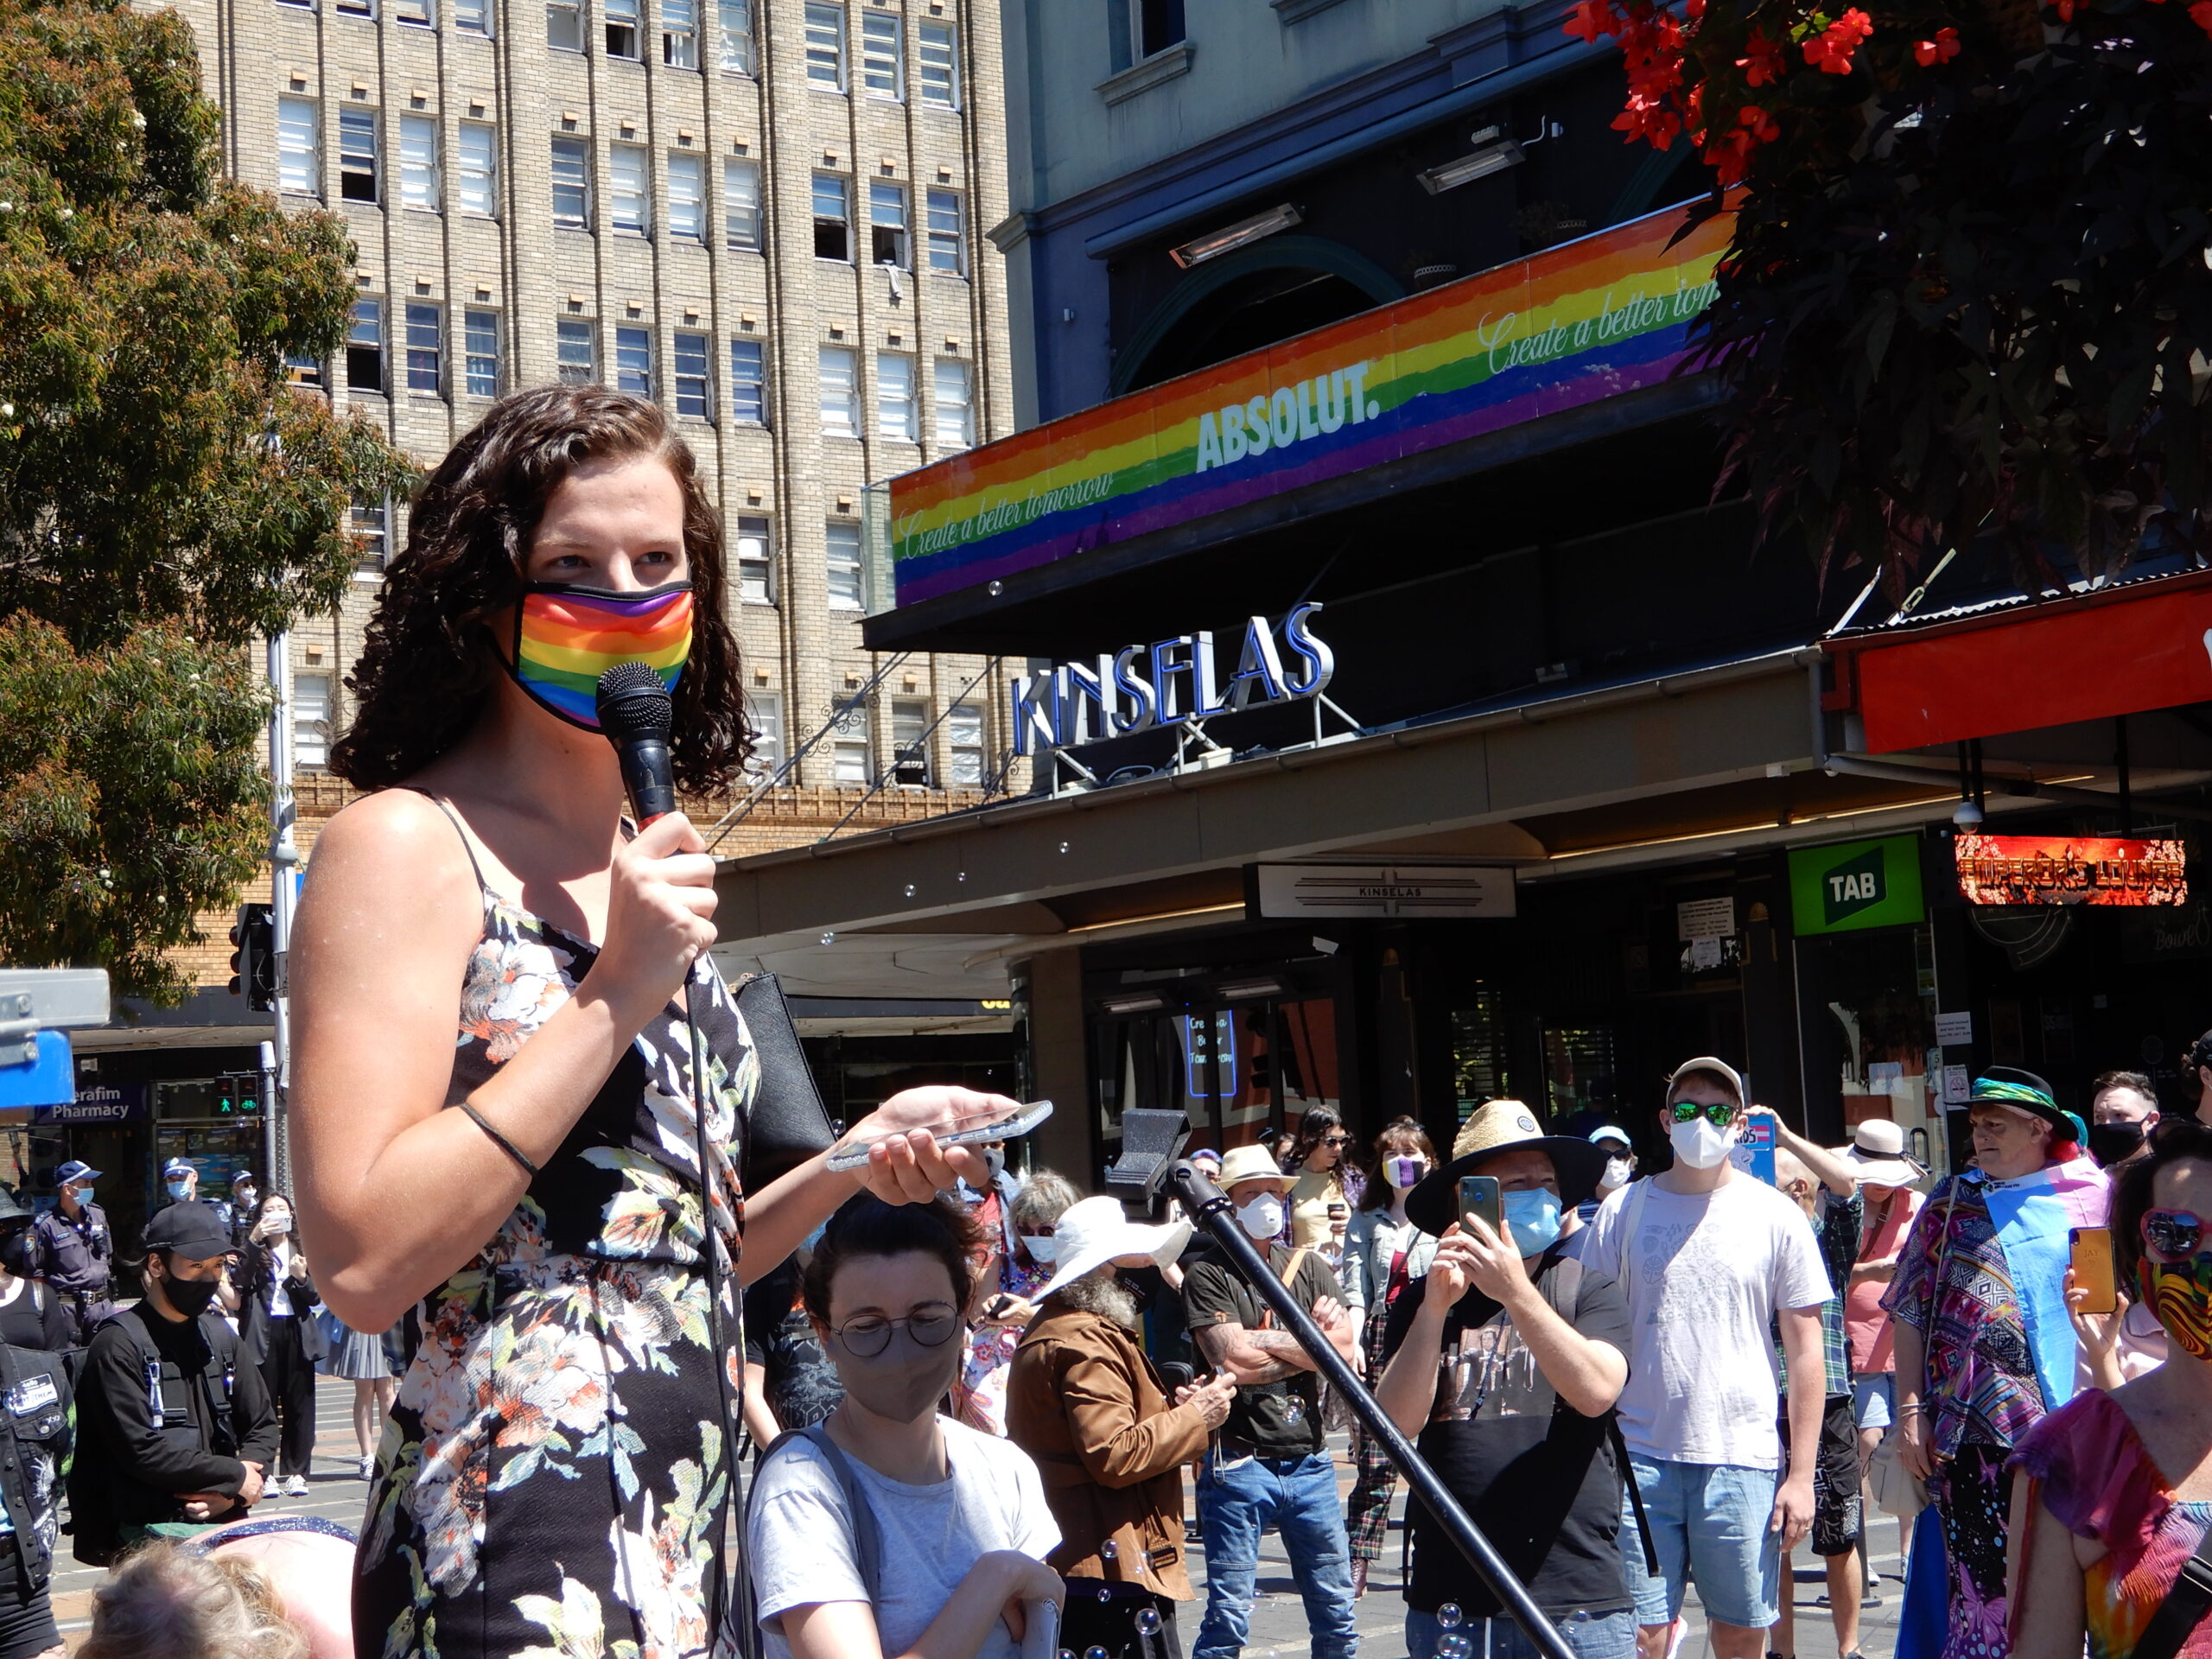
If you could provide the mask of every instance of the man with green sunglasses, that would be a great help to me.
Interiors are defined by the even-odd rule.
[[[1706,1056],[1683,1063],[1669,1077],[1659,1118],[1675,1154],[1672,1167],[1618,1191],[1599,1209],[1582,1256],[1588,1271],[1617,1279],[1626,1294],[1634,1340],[1617,1412],[1661,1571],[1649,1576],[1630,1515],[1621,1541],[1645,1659],[1663,1659],[1691,1582],[1707,1611],[1716,1659],[1759,1659],[1777,1613],[1781,1558],[1808,1532],[1825,1386],[1820,1313],[1832,1290],[1815,1235],[1789,1198],[1738,1167],[1731,1157],[1748,1122],[1744,1080],[1726,1061]],[[1778,1325],[1788,1364],[1788,1459],[1772,1410],[1781,1385],[1770,1327]]]

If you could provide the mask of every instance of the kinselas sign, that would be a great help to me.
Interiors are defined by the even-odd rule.
[[[1016,678],[1010,689],[1015,751],[1019,754],[1073,747],[1193,720],[1200,721],[1255,707],[1319,697],[1334,674],[1334,652],[1314,632],[1311,623],[1322,605],[1310,602],[1294,609],[1277,624],[1262,616],[1250,617],[1235,649],[1218,645],[1211,631],[1199,631],[1101,654],[1090,662],[1063,664],[1046,673]]]

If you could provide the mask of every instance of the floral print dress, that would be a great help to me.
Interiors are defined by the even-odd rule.
[[[734,1273],[727,1275],[721,1319],[727,1410],[709,1340],[689,1030],[674,1001],[639,1035],[491,1243],[419,1306],[420,1343],[385,1427],[364,1526],[353,1607],[359,1658],[670,1659],[707,1653],[730,1498],[724,1456],[743,1382]],[[594,948],[486,891],[484,925],[462,988],[448,1107],[483,1084],[568,997],[591,967]],[[743,1208],[730,1145],[758,1084],[758,1065],[736,1004],[716,978],[699,1014],[709,1046],[708,1133],[716,1167],[715,1223],[734,1262]]]

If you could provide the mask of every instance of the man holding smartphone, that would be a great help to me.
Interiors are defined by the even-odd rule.
[[[1383,1343],[1388,1366],[1376,1390],[1379,1402],[1419,1448],[1582,1659],[1632,1659],[1637,1641],[1635,1608],[1621,1561],[1622,1474],[1612,1410],[1627,1371],[1628,1310],[1618,1286],[1580,1262],[1577,1205],[1597,1187],[1607,1155],[1585,1138],[1542,1135],[1532,1113],[1518,1101],[1492,1101],[1472,1116],[1454,1146],[1465,1153],[1414,1187],[1406,1200],[1408,1219],[1441,1239],[1425,1276],[1408,1283],[1392,1306]],[[1443,1635],[1437,1616],[1446,1604],[1461,1608],[1473,1647],[1496,1659],[1521,1659],[1535,1652],[1417,1499],[1408,1505],[1414,1556],[1406,1590],[1410,1659],[1433,1659]]]
[[[1632,1319],[1630,1376],[1619,1399],[1620,1421],[1660,1570],[1647,1575],[1640,1546],[1624,1548],[1646,1659],[1664,1659],[1689,1583],[1697,1585],[1716,1659],[1760,1659],[1778,1611],[1780,1560],[1809,1532],[1826,1389],[1821,1311],[1832,1291],[1816,1239],[1798,1207],[1773,1187],[1737,1167],[1731,1156],[1748,1122],[1742,1078],[1724,1060],[1705,1056],[1682,1064],[1669,1078],[1662,1118],[1675,1155],[1671,1168],[1615,1192],[1600,1208],[1581,1255],[1587,1269],[1620,1281]],[[1787,1364],[1788,1473],[1774,1414],[1780,1383],[1771,1331],[1777,1325]]]

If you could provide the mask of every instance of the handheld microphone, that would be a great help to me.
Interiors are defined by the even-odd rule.
[[[601,730],[616,750],[633,818],[641,830],[677,807],[669,745],[673,722],[672,701],[658,673],[646,663],[633,661],[616,664],[600,675],[596,689],[596,711]]]

